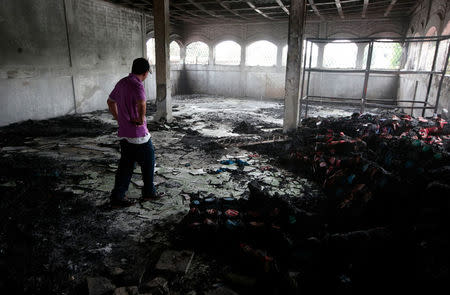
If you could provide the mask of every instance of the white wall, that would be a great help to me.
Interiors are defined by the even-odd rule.
[[[0,92],[0,126],[27,119],[41,119],[79,112],[86,112],[105,108],[108,95],[118,80],[129,73],[134,58],[143,56],[142,14],[132,10],[124,8],[99,0],[3,0],[0,6]]]

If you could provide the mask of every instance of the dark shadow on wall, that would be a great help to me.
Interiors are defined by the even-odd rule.
[[[180,71],[177,85],[176,94],[193,94],[192,88],[190,87],[189,82],[189,75],[184,64],[181,70]]]

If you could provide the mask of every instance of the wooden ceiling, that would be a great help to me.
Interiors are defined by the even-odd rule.
[[[260,22],[287,21],[289,13],[290,0],[170,0],[170,15],[172,23],[177,23],[184,22],[196,24],[214,23],[247,22]],[[400,18],[408,18],[417,5],[418,0],[307,0],[307,16],[308,20],[317,20],[356,19],[385,18],[386,20]],[[151,15],[152,13],[153,1],[163,1],[161,0],[106,0],[109,2],[145,11]]]

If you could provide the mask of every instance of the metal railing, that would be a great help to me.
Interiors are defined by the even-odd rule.
[[[424,117],[426,109],[433,110],[437,113],[444,77],[448,67],[450,52],[450,36],[434,36],[432,37],[411,37],[397,38],[393,37],[379,38],[335,38],[331,39],[307,38],[306,46],[303,58],[303,65],[301,89],[300,114],[304,105],[305,109],[305,117],[307,117],[310,102],[334,103],[341,103],[358,105],[362,114],[367,107],[388,108],[394,108],[403,107],[407,109],[411,109],[411,113],[416,109],[421,109]],[[418,82],[415,83],[414,95],[411,99],[383,98],[367,98],[367,91],[370,77],[374,74],[390,75],[400,77],[403,75],[419,75],[426,76],[428,80],[425,98],[417,100],[416,98]],[[313,45],[330,44],[335,42],[344,43],[367,44],[364,54],[365,65],[360,68],[326,68],[321,66],[314,68],[312,67],[313,51]],[[349,97],[333,97],[315,93],[314,95],[310,93],[311,79],[311,73],[325,73],[336,74],[353,73],[360,74],[364,73],[364,77],[361,94],[361,98]],[[400,59],[396,61],[395,69],[373,69],[374,46],[382,43],[396,43],[402,45],[401,55]],[[430,69],[428,70],[421,68],[424,59],[426,64],[430,58],[426,50],[432,48],[433,44],[435,48]],[[434,77],[437,77],[439,81],[434,103],[430,103],[430,97],[431,89]],[[419,56],[414,56],[417,52],[417,45],[414,52],[410,52],[410,46],[415,43],[422,44],[419,48]],[[441,68],[437,70],[437,60],[439,56],[443,63]],[[401,103],[410,103],[412,106],[400,106]],[[431,44],[423,51],[424,44]],[[412,60],[413,65],[409,64]],[[323,55],[321,58],[323,64]]]

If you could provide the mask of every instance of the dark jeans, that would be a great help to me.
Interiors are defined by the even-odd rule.
[[[135,165],[136,161],[141,167],[142,174],[144,185],[143,192],[143,196],[153,196],[156,191],[153,183],[154,177],[155,156],[154,149],[150,138],[147,143],[141,144],[132,144],[124,140],[120,140],[121,156],[115,179],[115,184],[111,194],[111,198],[119,199],[123,199],[130,183]]]

